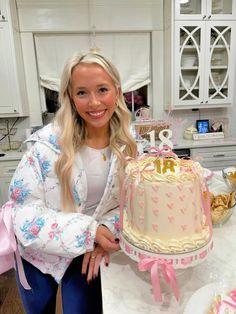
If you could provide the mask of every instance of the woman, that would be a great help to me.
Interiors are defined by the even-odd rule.
[[[62,76],[59,97],[61,105],[53,123],[34,133],[27,141],[33,143],[31,149],[26,152],[17,169],[10,185],[10,199],[13,204],[12,208],[14,228],[27,279],[32,289],[24,290],[17,276],[19,290],[26,313],[54,313],[58,283],[61,282],[63,313],[77,314],[102,313],[101,287],[99,269],[100,263],[103,257],[107,266],[109,262],[109,253],[119,250],[119,244],[117,240],[119,229],[119,174],[117,170],[122,168],[126,156],[136,157],[136,145],[129,131],[130,116],[123,98],[119,74],[110,61],[98,54],[90,52],[86,54],[76,54],[66,63]]]

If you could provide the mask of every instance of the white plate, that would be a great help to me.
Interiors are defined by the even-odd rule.
[[[210,307],[212,302],[213,302],[217,287],[217,283],[212,283],[204,286],[195,292],[189,300],[184,310],[184,314],[205,314]]]

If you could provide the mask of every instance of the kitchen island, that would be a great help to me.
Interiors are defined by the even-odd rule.
[[[205,261],[198,265],[184,270],[177,270],[176,274],[180,295],[180,300],[178,304],[169,286],[161,279],[161,286],[163,294],[163,302],[159,304],[155,302],[152,293],[152,289],[150,273],[146,272],[140,272],[137,267],[137,263],[133,261],[121,251],[117,252],[112,255],[109,267],[103,266],[101,267],[104,314],[145,314],[156,313],[183,314],[187,303],[193,294],[199,289],[209,283],[226,281],[236,277],[236,213],[234,212],[230,219],[221,227],[217,228],[213,228],[213,248]],[[199,304],[196,304],[196,311],[190,314],[205,314],[198,311]],[[214,174],[213,178],[220,174]]]

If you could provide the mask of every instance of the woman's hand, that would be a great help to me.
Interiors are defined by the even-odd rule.
[[[86,275],[87,272],[87,279],[88,283],[93,279],[97,277],[99,270],[100,265],[102,258],[104,258],[104,262],[107,267],[109,264],[109,253],[104,250],[98,243],[95,247],[94,251],[85,253],[83,260],[82,267],[82,274]]]
[[[96,232],[96,237],[95,241],[106,251],[108,252],[112,252],[120,250],[119,241],[116,240],[112,232],[106,227],[102,225],[99,225]]]

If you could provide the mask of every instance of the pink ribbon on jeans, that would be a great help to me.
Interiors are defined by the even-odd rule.
[[[177,282],[174,269],[172,263],[169,261],[162,260],[154,258],[148,257],[144,257],[146,258],[141,258],[138,264],[138,267],[140,271],[150,271],[153,290],[154,296],[155,301],[160,302],[162,301],[162,296],[159,277],[159,270],[161,270],[165,280],[169,284],[173,291],[176,299],[178,302],[179,298],[179,292],[177,284]]]

